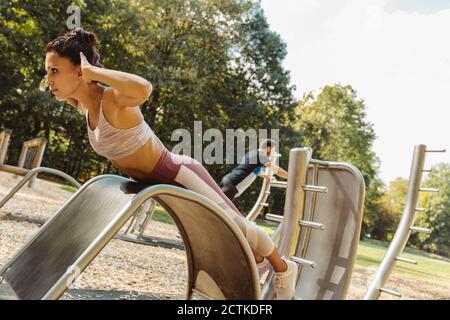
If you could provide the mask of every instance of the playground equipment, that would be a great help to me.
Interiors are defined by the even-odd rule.
[[[254,205],[246,217],[248,220],[253,221],[259,216],[264,208],[269,207],[268,199],[270,194],[270,190],[273,186],[277,187],[286,188],[286,182],[277,181],[273,176],[273,173],[270,167],[265,168],[265,173],[271,180],[263,179],[263,181],[261,189],[257,199]],[[276,154],[271,157],[271,163],[276,164],[278,158],[281,157],[281,154]]]
[[[44,167],[39,167],[37,168],[31,169],[17,185],[0,201],[0,208],[2,208],[30,179],[36,178],[38,174],[42,172],[58,176],[66,180],[74,186],[80,189],[81,185],[74,178],[61,171],[55,169]]]
[[[186,298],[190,299],[194,293],[213,299],[272,299],[274,290],[269,279],[265,284],[261,295],[256,266],[249,245],[240,231],[221,208],[208,199],[194,192],[173,186],[165,185],[147,186],[125,178],[111,175],[102,175],[87,182],[72,196],[53,218],[42,227],[37,234],[2,267],[0,275],[16,298],[23,299],[58,299],[69,286],[144,202],[154,199],[168,212],[175,222],[182,237],[186,251],[188,266],[188,283]],[[296,299],[344,299],[348,287],[355,258],[361,222],[364,193],[364,183],[358,170],[351,165],[331,162],[324,162],[311,159],[311,148],[291,149],[289,161],[289,173],[284,218],[280,235],[279,247],[284,255],[308,269],[301,268],[297,284]],[[311,234],[311,229],[323,222],[326,227],[317,234]],[[327,190],[327,196],[316,195]]]
[[[268,200],[271,193],[271,188],[278,188],[287,189],[287,182],[283,181],[279,181],[273,176],[273,172],[270,167],[265,169],[265,174],[271,179],[264,179],[257,199],[254,205],[246,217],[248,220],[253,221],[262,213],[263,209],[269,207],[269,202]],[[281,225],[279,225],[273,233],[271,237],[276,244],[279,238],[281,229]],[[272,163],[276,164],[278,158],[281,157],[281,154],[275,154],[271,159]],[[271,214],[267,214],[265,219],[270,220]],[[278,220],[275,221],[279,222]]]
[[[377,300],[382,292],[401,297],[401,293],[384,287],[397,261],[413,264],[417,264],[416,261],[400,257],[409,239],[411,232],[420,232],[431,233],[430,229],[414,226],[415,214],[420,211],[425,211],[425,209],[418,207],[419,197],[419,192],[439,192],[439,189],[427,188],[421,187],[422,177],[422,172],[430,172],[431,170],[424,170],[424,166],[426,153],[445,152],[447,150],[427,150],[426,145],[415,145],[411,168],[406,204],[398,227],[386,254],[371,283],[364,297],[365,300]]]
[[[361,227],[365,185],[360,171],[350,164],[312,159],[312,149],[308,148],[290,150],[287,187],[284,216],[269,214],[265,218],[281,222],[281,229],[278,246],[281,254],[300,264],[295,299],[345,299],[354,265]],[[271,299],[274,294],[274,289],[271,285],[272,271],[263,286],[262,295],[264,299]]]
[[[16,174],[17,175],[25,176],[31,169],[35,168],[40,167],[43,157],[45,149],[47,143],[47,139],[42,137],[29,140],[24,142],[22,148],[19,158],[18,165],[14,166],[3,164],[6,159],[9,142],[12,131],[8,129],[0,133],[0,171],[3,171]],[[28,185],[33,188],[35,184],[35,177],[33,177]]]
[[[156,246],[168,248],[176,248],[184,251],[184,246],[182,240],[174,240],[148,235],[143,235],[153,217],[156,206],[155,200],[149,199],[148,201],[144,202],[140,208],[136,212],[133,216],[125,231],[116,235],[116,238],[126,241],[140,244]],[[177,237],[181,237],[178,234]]]
[[[118,234],[116,238],[123,240],[146,245],[151,245],[163,247],[183,249],[183,245],[181,241],[174,240],[157,237],[154,236],[144,235],[149,223],[153,217],[156,204],[154,200],[150,199],[149,201],[143,204],[133,217],[123,234]],[[268,201],[271,187],[286,188],[286,182],[278,181],[273,177],[273,171],[269,168],[265,168],[265,174],[271,178],[270,181],[264,178],[259,195],[254,205],[246,217],[248,220],[253,221],[261,214],[262,209],[269,206]],[[272,239],[277,241],[281,228],[279,226],[273,234]],[[274,164],[281,155],[282,154],[276,154],[270,158]]]
[[[217,205],[205,197],[188,190],[168,185],[147,186],[122,177],[111,175],[103,175],[92,179],[83,185],[59,211],[56,215],[45,224],[34,237],[3,266],[0,273],[15,296],[12,298],[27,299],[58,299],[72,282],[88,265],[132,215],[146,200],[153,198],[161,204],[174,220],[183,238],[188,262],[188,285],[186,296],[189,300],[194,293],[213,299],[258,299],[260,295],[257,271],[249,245],[238,228]]]

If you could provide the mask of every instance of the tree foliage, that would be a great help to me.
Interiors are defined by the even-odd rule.
[[[380,209],[383,184],[376,175],[378,170],[378,161],[372,147],[376,136],[372,125],[367,119],[364,101],[357,97],[357,92],[349,85],[343,86],[339,84],[325,86],[316,97],[311,93],[307,94],[299,103],[297,112],[300,118],[295,127],[302,131],[304,136],[304,145],[313,148],[313,157],[317,159],[346,162],[353,164],[362,172],[366,187],[365,208],[364,213],[362,235],[373,233],[378,223],[378,213]]]
[[[422,185],[426,187],[439,189],[439,193],[425,193],[421,200],[421,207],[425,208],[426,212],[420,212],[416,220],[416,225],[431,229],[431,234],[423,233],[415,234],[413,238],[413,243],[420,248],[443,255],[450,256],[450,168],[450,164],[446,163],[442,163],[433,167],[431,172],[427,178],[423,181]]]

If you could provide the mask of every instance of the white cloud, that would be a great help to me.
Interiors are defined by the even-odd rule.
[[[450,26],[450,10],[442,10],[427,15],[401,10],[385,10],[390,1],[378,0],[315,1],[313,6],[310,1],[269,1],[262,2],[272,29],[281,34],[288,44],[288,56],[284,64],[291,71],[292,81],[297,87],[297,97],[310,90],[316,91],[325,85],[338,82],[352,85],[357,91],[360,98],[364,99],[368,110],[368,120],[373,123],[378,138],[373,148],[381,160],[381,177],[388,182],[398,176],[408,178],[414,144],[424,143],[433,148],[442,147],[449,151],[445,154],[432,154],[428,156],[427,166],[439,162],[450,162],[450,42],[445,38]]]

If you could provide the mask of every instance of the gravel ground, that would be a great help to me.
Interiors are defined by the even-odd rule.
[[[62,299],[183,299],[186,287],[187,265],[184,250],[157,247],[139,244],[113,239],[101,252],[64,295]],[[0,266],[4,264],[26,241],[32,234],[36,232],[44,221],[54,215],[64,202],[71,197],[72,193],[61,189],[59,184],[38,179],[34,189],[25,187],[10,200],[0,211]],[[450,293],[447,286],[441,283],[409,278],[394,271],[389,282],[389,287],[404,294],[402,299],[450,299]],[[352,280],[348,294],[348,299],[361,299],[375,270],[355,265]],[[149,225],[146,235],[166,238],[177,240],[177,231],[175,226],[152,221]],[[0,200],[17,184],[20,178],[16,179],[11,174],[0,172]],[[394,297],[383,294],[380,299],[399,299]],[[0,286],[0,296],[2,290]]]

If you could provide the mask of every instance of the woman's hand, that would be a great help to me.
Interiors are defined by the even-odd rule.
[[[91,72],[94,67],[90,64],[85,56],[81,51],[80,53],[80,58],[81,62],[80,64],[82,75],[82,79],[87,83],[88,83],[93,80],[91,77],[92,73]]]

